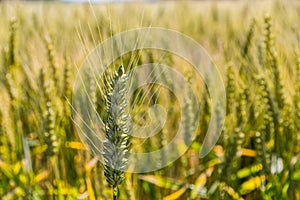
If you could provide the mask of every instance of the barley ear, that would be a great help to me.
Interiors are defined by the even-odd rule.
[[[253,19],[251,23],[248,31],[246,36],[246,40],[243,46],[242,47],[242,52],[241,52],[243,57],[248,56],[249,56],[249,50],[253,41],[254,34],[255,30],[255,20]]]
[[[17,25],[17,21],[16,19],[12,19],[10,23],[10,35],[9,42],[8,59],[8,66],[14,66],[16,63],[15,50],[16,52],[16,37]]]
[[[107,101],[107,113],[108,115],[106,123],[106,140],[104,143],[104,163],[105,167],[104,171],[107,181],[113,188],[113,195],[114,199],[117,199],[118,193],[118,186],[124,179],[124,172],[127,168],[128,156],[129,140],[128,115],[126,114],[127,108],[127,100],[126,96],[127,92],[127,82],[128,78],[124,71],[124,67],[122,65],[115,74],[113,79],[111,83],[111,90],[108,94]]]
[[[228,115],[234,112],[235,108],[236,97],[234,96],[236,95],[235,92],[236,89],[235,84],[235,77],[234,72],[232,66],[229,66],[227,72],[227,85],[226,90],[227,104],[226,106],[227,110],[226,114],[228,114]]]

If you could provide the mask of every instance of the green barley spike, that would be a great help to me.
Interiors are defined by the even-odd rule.
[[[54,112],[52,103],[48,101],[46,104],[46,111],[44,121],[45,125],[45,129],[44,133],[45,141],[47,145],[47,147],[46,154],[51,156],[57,153],[59,149],[59,144],[57,136],[55,130],[55,112]]]
[[[236,97],[235,96],[235,87],[234,72],[232,67],[230,66],[229,65],[227,72],[227,85],[226,90],[227,104],[226,106],[227,110],[227,114],[234,112],[235,108]]]
[[[72,71],[71,64],[69,58],[65,58],[65,62],[66,62],[64,70],[63,83],[63,97],[67,98],[70,101],[72,93],[72,87],[71,83]]]
[[[239,150],[242,146],[245,137],[244,133],[241,132],[238,128],[234,130],[233,138],[231,140],[226,149],[224,161],[222,167],[221,181],[224,182],[229,183],[229,177],[232,171],[233,165],[233,164],[237,156],[237,154]]]
[[[44,130],[44,136],[45,142],[47,146],[46,154],[51,156],[56,154],[58,152],[59,148],[59,141],[57,137],[55,120],[56,115],[55,112],[53,102],[53,90],[54,84],[52,80],[48,80],[46,68],[42,68],[40,78],[42,90],[44,92],[45,100],[45,113],[43,117]]]
[[[6,80],[8,92],[12,102],[16,101],[18,98],[18,93],[15,83],[11,74],[12,73],[7,73],[6,76]]]
[[[49,63],[52,77],[53,80],[56,88],[60,88],[59,86],[59,82],[58,78],[56,62],[54,49],[52,39],[49,37],[45,37],[45,42],[47,50],[48,58]]]
[[[183,123],[184,129],[183,127],[184,133],[184,141],[187,146],[188,146],[191,144],[192,140],[194,127],[195,117],[193,111],[193,103],[191,99],[187,98],[186,98],[184,106],[184,111],[185,113],[183,115]]]
[[[16,64],[15,52],[16,46],[16,35],[17,25],[17,21],[16,19],[12,19],[10,25],[10,34],[8,56],[8,66],[12,66]]]
[[[272,26],[271,17],[268,15],[266,15],[264,19],[264,41],[265,59],[265,64],[268,66],[270,66],[271,60],[272,58],[271,53],[273,50],[273,39]]]
[[[104,143],[104,163],[105,167],[104,172],[108,183],[113,187],[114,199],[117,198],[118,189],[118,185],[124,180],[124,172],[127,167],[128,157],[129,141],[129,137],[128,116],[126,112],[128,102],[126,97],[127,93],[127,86],[128,78],[122,65],[115,74],[111,84],[112,89],[109,93],[107,99],[107,109],[108,117],[106,123],[106,140]]]
[[[236,116],[237,116],[237,126],[241,128],[245,125],[247,118],[247,112],[246,108],[247,104],[247,96],[248,90],[246,89],[244,89],[240,94],[241,99],[240,97],[238,101]]]
[[[264,122],[263,120],[263,125],[262,130],[265,134],[266,140],[268,140],[273,137],[275,130],[275,119],[276,121],[274,110],[274,104],[268,87],[266,83],[264,78],[259,78],[258,80],[259,86],[260,110],[262,111]]]
[[[202,97],[201,102],[203,102],[201,106],[202,114],[200,114],[200,119],[199,124],[201,124],[200,134],[197,135],[197,140],[200,139],[204,139],[204,132],[205,134],[209,126],[209,122],[212,110],[212,107],[210,103],[209,95],[208,90],[205,85],[202,92]],[[208,79],[205,81],[209,81]],[[208,83],[207,85],[209,85]]]
[[[274,44],[274,38],[272,30],[272,21],[270,16],[268,15],[267,14],[264,20],[264,34],[265,40],[264,38],[265,50],[265,62],[266,66],[271,68],[273,72],[274,78],[275,94],[275,98],[278,105],[279,109],[283,109],[286,102],[284,92],[284,88],[280,75],[280,73],[278,61],[278,57]]]
[[[267,173],[265,174],[270,174],[270,169],[269,160],[270,160],[269,156],[267,152],[266,143],[265,139],[262,133],[260,132],[256,132],[255,135],[255,142],[256,151],[258,155],[257,158],[258,162],[262,164],[263,166],[262,174]]]
[[[243,45],[242,52],[242,56],[244,57],[248,55],[250,46],[251,46],[254,34],[255,28],[255,20],[253,19],[250,25],[246,38],[245,44]]]
[[[62,116],[64,121],[64,125],[65,127],[63,128],[65,133],[67,134],[72,133],[71,129],[71,121],[70,119],[72,111],[71,107],[68,102],[72,102],[72,85],[71,81],[72,73],[72,69],[71,64],[69,58],[65,56],[65,64],[63,78],[63,90],[61,91],[63,103],[63,111],[64,115]]]
[[[280,154],[280,149],[283,142],[283,137],[282,118],[282,114],[281,112],[276,105],[276,103],[274,99],[271,95],[270,91],[265,81],[262,77],[261,82],[264,93],[262,94],[264,95],[262,99],[264,99],[265,104],[262,105],[266,108],[264,115],[264,124],[261,130],[262,135],[263,134],[262,138],[263,136],[264,141],[268,141],[272,139],[274,140],[274,146],[273,150],[276,154]]]
[[[277,52],[275,50],[271,52],[272,60],[271,66],[273,71],[274,76],[275,94],[276,101],[278,105],[279,109],[284,109],[284,107],[286,104],[286,100],[284,91],[285,91],[280,74],[280,72],[278,64]]]
[[[294,151],[295,149],[294,147],[296,146],[295,141],[297,141],[297,134],[293,134],[294,132],[294,128],[293,117],[291,117],[291,115],[293,112],[292,106],[290,104],[286,104],[283,111],[282,112],[282,125],[283,133],[282,135],[280,144],[279,149],[280,154],[289,153]]]

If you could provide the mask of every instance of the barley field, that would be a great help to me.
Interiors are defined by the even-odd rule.
[[[300,200],[300,1],[277,1],[175,1],[90,4],[86,3],[38,2],[0,2],[0,195],[0,199],[91,199],[170,200],[181,199],[296,200]],[[76,104],[76,100],[83,94],[76,84],[82,68],[97,46],[124,31],[142,28],[162,27],[187,36],[203,46],[220,75],[226,96],[218,99],[219,104],[215,104],[209,85],[216,81],[217,77],[202,78],[188,61],[169,52],[144,48],[133,51],[117,58],[103,70],[103,74],[91,73],[83,77],[82,86],[87,97]],[[156,83],[140,86],[131,93],[131,88],[134,83],[132,70],[141,69],[144,64],[157,62],[168,67],[183,76],[195,95],[189,96],[189,91],[182,87],[179,93],[176,77],[154,67],[145,79],[152,74],[160,81],[166,83],[168,88]],[[179,129],[183,134],[172,150],[162,152],[156,160],[130,160],[130,152],[147,153],[159,150],[173,141]],[[220,135],[205,156],[198,156],[206,141],[205,137],[209,129],[212,116],[216,119],[216,127],[220,127]],[[103,121],[102,126],[92,126],[94,122],[89,115],[96,116]],[[180,99],[185,91],[189,98]],[[142,45],[146,37],[140,37]],[[137,126],[146,129],[135,130]],[[130,170],[132,166],[140,171]],[[146,170],[150,165],[154,170]],[[167,111],[162,114],[162,107]],[[79,106],[78,112],[73,108]],[[144,138],[138,134],[149,136]],[[172,160],[174,154],[179,155]],[[157,123],[159,128],[153,128]]]

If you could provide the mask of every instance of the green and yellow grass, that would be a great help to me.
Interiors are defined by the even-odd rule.
[[[219,68],[226,86],[227,98],[227,108],[225,125],[218,143],[206,157],[198,160],[198,153],[208,126],[211,111],[209,95],[205,90],[199,90],[201,112],[196,139],[186,153],[177,161],[158,171],[142,174],[125,173],[125,179],[119,187],[119,199],[290,199],[295,200],[300,199],[300,42],[300,5],[298,1],[251,2],[214,2],[180,2],[109,4],[102,5],[49,3],[0,3],[0,80],[0,199],[112,199],[112,191],[104,175],[104,167],[93,157],[82,143],[72,124],[70,103],[72,96],[72,86],[77,70],[89,52],[101,42],[118,32],[143,26],[158,26],[176,30],[191,37],[203,45]],[[179,109],[174,109],[163,130],[154,137],[144,141],[141,151],[151,151],[165,145],[176,131],[176,124],[180,116]],[[176,58],[167,55],[160,61],[180,70],[191,79],[195,78],[186,71],[190,68],[177,62]],[[140,64],[152,60],[160,60],[159,55],[145,50],[136,60]],[[105,105],[102,97],[98,97],[97,105],[99,113],[103,114]],[[154,94],[150,93],[145,99],[150,100]],[[176,107],[176,99],[169,103]],[[186,105],[187,112],[194,111]]]

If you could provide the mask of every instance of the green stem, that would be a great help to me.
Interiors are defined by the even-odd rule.
[[[113,200],[117,200],[118,198],[118,194],[119,190],[117,186],[114,186],[113,189]]]

